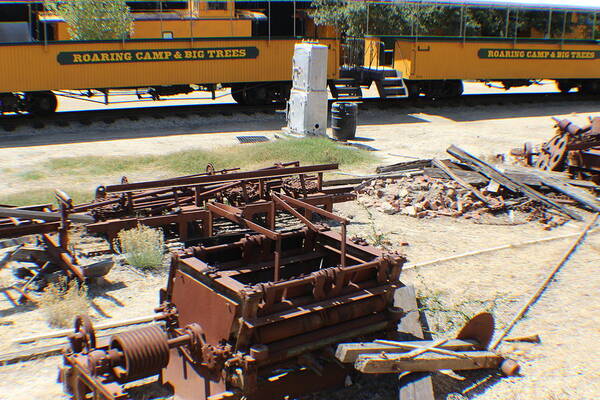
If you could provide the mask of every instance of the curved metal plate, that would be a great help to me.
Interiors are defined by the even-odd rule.
[[[477,315],[470,319],[464,327],[460,331],[457,336],[457,339],[468,340],[475,340],[482,349],[486,349],[490,343],[491,340],[494,333],[494,317],[489,313],[485,312]]]

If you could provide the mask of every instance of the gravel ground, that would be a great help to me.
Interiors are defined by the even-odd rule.
[[[522,321],[514,328],[513,335],[540,334],[543,343],[503,345],[499,350],[522,363],[522,377],[501,378],[485,372],[459,374],[459,380],[439,373],[434,376],[437,399],[594,399],[600,397],[599,330],[598,267],[600,259],[600,234],[592,234],[585,242]],[[425,158],[446,157],[445,148],[454,143],[479,156],[505,153],[527,141],[540,142],[552,135],[551,116],[564,116],[583,124],[587,116],[600,116],[598,106],[588,103],[557,104],[402,110],[361,112],[357,136],[365,138],[365,143],[378,149],[382,164],[409,160],[405,156]],[[529,246],[512,248],[403,272],[402,280],[417,287],[425,308],[431,329],[438,336],[451,336],[461,324],[464,313],[473,314],[482,309],[491,309],[500,327],[506,324],[568,247],[572,238]],[[28,167],[51,157],[103,154],[119,155],[164,153],[192,147],[210,147],[235,143],[235,135],[264,134],[273,137],[284,122],[282,115],[269,116],[248,116],[236,121],[215,119],[208,121],[168,119],[145,125],[130,123],[81,129],[53,128],[43,132],[14,132],[0,137],[0,193],[22,190],[26,182],[9,182],[15,175],[5,170]],[[516,225],[481,223],[447,217],[417,219],[404,215],[386,215],[376,210],[368,210],[358,202],[338,205],[338,212],[352,218],[350,233],[370,237],[373,233],[384,235],[393,249],[400,249],[415,263],[473,250],[579,231],[584,224],[570,222],[548,233],[537,223]],[[164,275],[140,276],[125,268],[116,267],[101,284],[91,289],[94,305],[90,312],[96,323],[150,314],[157,301],[157,291],[164,283]],[[61,388],[55,381],[60,356],[0,368],[0,397],[7,400],[27,398],[44,400],[62,398]],[[11,342],[15,338],[49,330],[41,310],[31,307],[14,307],[6,299],[0,298],[0,347],[3,354],[22,349]],[[315,399],[393,399],[394,377],[363,377],[345,391],[322,394]],[[8,270],[0,272],[3,283],[10,279]],[[140,399],[155,390],[137,393]],[[480,380],[486,381],[473,389],[467,389]],[[19,142],[19,133],[27,138]]]

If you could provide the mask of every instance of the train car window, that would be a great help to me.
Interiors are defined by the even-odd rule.
[[[162,38],[165,39],[173,39],[174,37],[173,32],[171,31],[163,31],[162,34]]]

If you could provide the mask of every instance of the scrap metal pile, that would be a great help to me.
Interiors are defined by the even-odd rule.
[[[224,218],[244,228],[236,234],[216,235],[173,255],[166,288],[162,290],[157,320],[163,321],[163,326],[156,325],[114,335],[105,346],[96,343],[93,327],[86,316],[77,319],[71,349],[65,356],[61,376],[66,391],[78,400],[91,397],[101,399],[124,399],[128,397],[125,384],[160,373],[162,383],[172,386],[177,399],[273,399],[342,384],[347,372],[334,358],[334,344],[354,338],[395,329],[403,311],[393,307],[393,291],[401,285],[399,277],[405,259],[400,255],[382,252],[376,248],[354,244],[345,237],[347,220],[321,208],[282,193],[270,192],[266,221],[256,222],[252,220],[253,211],[215,201],[208,204],[208,227],[217,218]],[[289,213],[306,225],[300,229],[286,230],[276,229],[276,211]],[[310,221],[313,213],[341,224],[341,234]]]
[[[74,249],[79,244],[71,241],[74,228],[82,227],[88,234],[99,235],[107,239],[111,248],[119,231],[142,225],[163,228],[165,234],[185,243],[189,240],[208,237],[219,231],[220,219],[213,224],[213,213],[208,206],[210,202],[222,202],[241,207],[243,217],[252,220],[269,214],[272,218],[273,203],[270,193],[278,193],[301,199],[305,202],[331,211],[335,202],[353,200],[352,187],[322,188],[323,173],[337,169],[337,164],[302,166],[297,162],[289,162],[258,170],[241,172],[239,168],[217,171],[210,164],[204,173],[148,182],[129,183],[125,177],[120,184],[98,187],[94,201],[76,205],[67,194],[59,190],[55,193],[58,209],[49,204],[24,207],[5,206],[0,208],[0,239],[17,238],[20,244],[7,251],[0,260],[0,269],[10,261],[27,261],[36,265],[20,275],[23,281],[2,290],[6,293],[16,291],[22,300],[35,300],[27,293],[31,288],[42,288],[46,276],[60,270],[69,277],[82,281],[107,274],[113,265],[112,258],[81,263]],[[39,244],[30,245],[31,235],[36,235]]]
[[[420,332],[415,294],[399,280],[405,258],[347,238],[348,220],[332,213],[333,203],[356,199],[349,186],[323,188],[323,173],[337,168],[336,164],[305,166],[292,162],[246,173],[237,169],[216,171],[210,165],[206,173],[157,181],[130,183],[125,179],[119,184],[99,187],[94,202],[74,205],[68,196],[58,190],[59,212],[44,205],[40,210],[2,209],[5,228],[42,236],[47,246],[39,251],[61,260],[68,276],[85,281],[89,276],[68,251],[70,228],[77,222],[89,233],[105,235],[111,243],[119,231],[142,224],[162,227],[167,234],[174,233],[187,247],[172,253],[166,286],[159,290],[159,301],[153,325],[98,338],[89,317],[82,314],[75,319],[75,331],[69,336],[70,348],[65,351],[59,377],[66,393],[76,399],[129,400],[131,389],[158,375],[158,382],[172,389],[176,398],[209,400],[242,399],[282,399],[343,385],[353,368],[364,373],[436,370],[440,368],[465,369],[506,367],[502,358],[486,349],[494,327],[489,315],[476,317],[475,331],[469,328],[455,340],[407,342],[389,341],[401,332]],[[400,392],[412,392],[411,385],[432,385],[428,380],[404,383]],[[337,230],[314,220],[335,222]],[[59,245],[53,243],[52,232],[58,235]],[[513,372],[519,367],[512,364],[508,368]],[[352,342],[376,339],[372,343]]]
[[[525,164],[545,171],[567,171],[573,178],[590,180],[600,185],[600,117],[591,118],[588,125],[581,127],[566,119],[553,118],[556,123],[556,134],[549,140],[541,145],[535,146],[530,143],[526,143],[523,148],[513,150],[511,154],[522,159]]]
[[[356,187],[360,201],[367,207],[374,207],[387,214],[402,214],[420,218],[446,216],[479,219],[485,214],[496,214],[508,211],[517,211],[522,214],[525,221],[537,220],[549,228],[562,224],[570,219],[581,220],[580,214],[569,206],[576,205],[595,212],[600,211],[600,203],[594,194],[599,188],[595,183],[579,179],[571,179],[563,173],[503,164],[492,165],[455,146],[446,149],[456,160],[442,160],[434,159],[405,162],[377,168],[379,174]],[[600,127],[599,118],[588,129],[581,132],[577,143],[591,143],[596,127]],[[577,178],[585,177],[593,169],[588,165],[584,167],[569,167],[578,174]],[[576,155],[581,159],[588,160],[587,153],[577,150]]]

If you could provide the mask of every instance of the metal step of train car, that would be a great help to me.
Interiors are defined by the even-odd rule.
[[[403,79],[398,77],[385,77],[382,79],[375,81],[379,94],[382,99],[391,98],[403,98],[408,96],[408,92]]]
[[[361,87],[360,82],[353,78],[344,78],[342,79],[333,80],[329,82],[329,88],[333,97],[337,99],[352,100],[362,99],[362,91]]]

